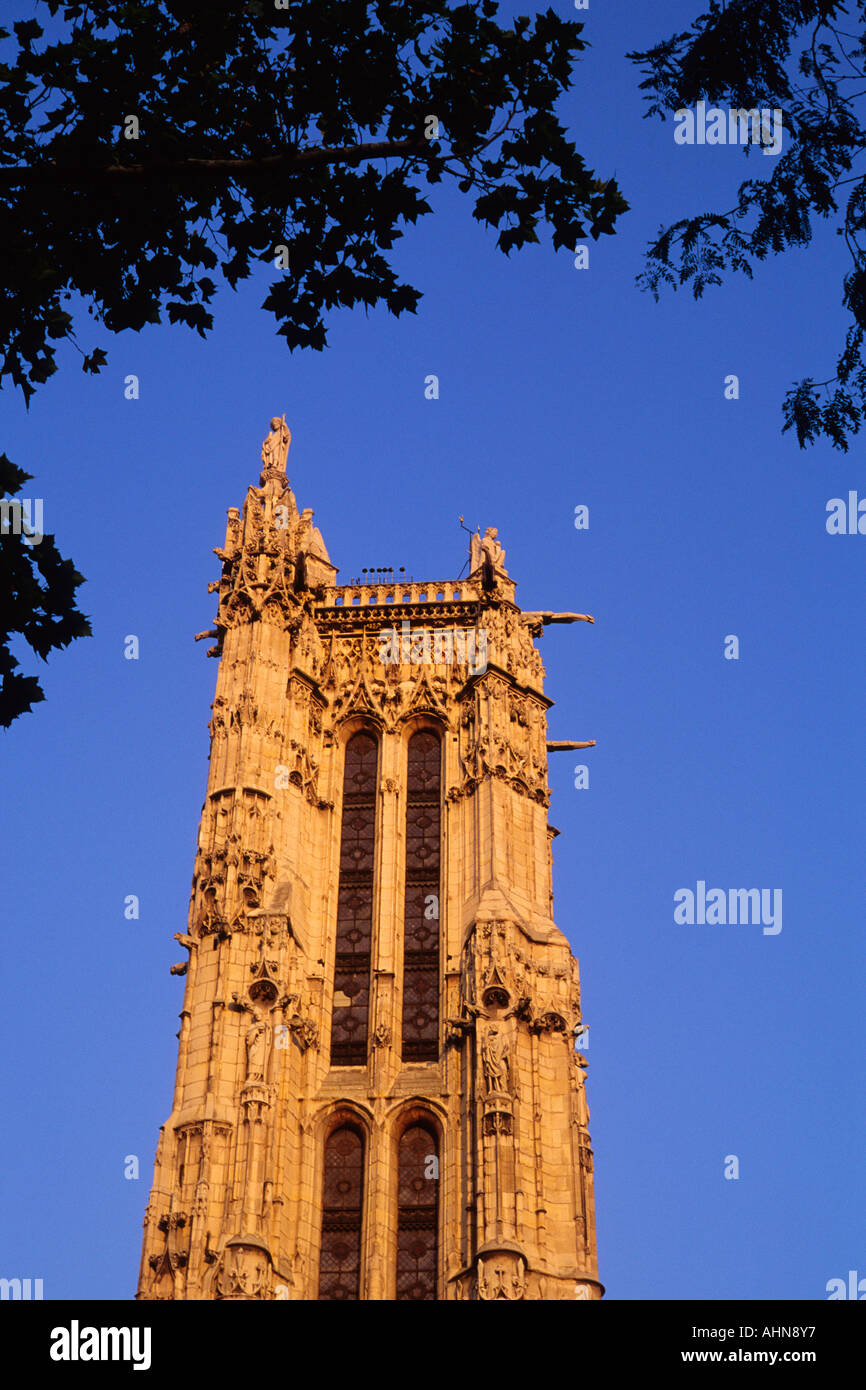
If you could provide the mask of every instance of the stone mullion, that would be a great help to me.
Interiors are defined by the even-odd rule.
[[[312,1282],[317,1275],[316,1246],[319,1236],[316,1210],[317,1152],[319,1127],[313,1124],[313,1096],[328,1070],[333,982],[333,953],[336,918],[336,887],[339,869],[341,792],[340,783],[340,746],[333,739],[328,743],[321,741],[319,794],[334,804],[336,810],[307,812],[316,816],[313,837],[319,851],[311,857],[310,904],[321,904],[321,912],[313,911],[306,940],[307,958],[299,958],[296,977],[298,992],[307,992],[310,1016],[318,1027],[318,1047],[311,1047],[299,1056],[293,1040],[290,1045],[293,1064],[285,1086],[295,1090],[295,1098],[279,1111],[287,1134],[285,1172],[287,1210],[285,1259],[290,1261],[293,1279],[290,1295],[293,1300],[314,1300],[318,1293]],[[292,839],[287,825],[285,843],[287,855],[292,855]],[[304,803],[298,798],[298,814],[302,816]],[[321,959],[324,965],[311,965]]]
[[[442,1254],[440,1265],[440,1280],[451,1276],[460,1269],[468,1258],[465,1207],[469,1199],[468,1190],[470,1171],[463,1142],[463,1116],[466,1100],[463,1072],[466,1044],[458,1046],[446,1045],[446,1102],[448,1112],[440,1142],[440,1247]],[[444,1017],[456,1017],[459,1010],[459,980],[455,975],[445,982],[449,1001]]]
[[[394,1301],[396,1287],[395,1278],[396,1229],[393,1205],[391,1156],[389,1152],[390,1140],[390,1126],[375,1124],[368,1142],[368,1159],[365,1177],[364,1208],[364,1244],[362,1252],[362,1274],[360,1298],[371,1301]]]
[[[460,1048],[461,1090],[459,1120],[459,1130],[456,1140],[460,1153],[460,1184],[457,1196],[460,1206],[461,1266],[469,1266],[478,1247],[478,1197],[476,1145],[477,1141],[477,1127],[475,1123],[474,1080],[474,1040],[471,1036],[466,1038]]]
[[[261,1234],[267,1238],[271,1236],[274,1198],[276,1194],[276,1170],[279,1159],[279,1126],[277,1122],[279,1111],[278,1099],[280,1079],[278,1069],[282,1064],[284,1053],[276,1048],[277,1029],[284,1026],[282,1009],[278,1005],[271,1008],[267,1014],[268,1040],[265,1074],[270,1095],[270,1107],[264,1110],[264,1129],[261,1150],[261,1171],[259,1185],[259,1217]],[[275,1255],[275,1241],[269,1238],[270,1254]]]
[[[272,1108],[264,1166],[262,1208],[262,1232],[268,1242],[275,1265],[285,1265],[284,1253],[285,1231],[285,1154],[288,1138],[284,1121],[289,1106],[284,1103],[287,1073],[292,1073],[290,1044],[286,1049],[276,1047],[277,1038],[287,1036],[280,1031],[286,1027],[285,1014],[280,1006],[271,1012],[271,1027],[269,1073],[272,1095]]]
[[[204,1256],[208,1217],[208,1204],[206,1200],[199,1197],[199,1185],[202,1181],[207,1182],[207,1164],[205,1158],[205,1135],[208,1127],[203,1121],[202,1128],[202,1141],[199,1149],[197,1171],[195,1178],[194,1194],[190,1212],[190,1232],[189,1261],[187,1271],[187,1293],[200,1290],[202,1273],[205,1268]]]
[[[228,1228],[222,1233],[226,1237],[253,1228],[255,1223],[251,1211],[253,1173],[256,1156],[257,1136],[255,1127],[257,1123],[250,1113],[251,1107],[242,1103],[239,1107],[237,1161],[237,1179],[236,1202]]]
[[[446,791],[460,782],[458,722],[444,734],[444,745],[441,808],[442,846],[440,873],[440,971],[441,989],[440,1038],[444,1053],[443,1071],[449,1116],[440,1141],[439,1276],[439,1299],[447,1299],[454,1289],[450,1281],[469,1259],[466,1224],[471,1164],[466,1162],[463,1116],[468,1103],[465,1070],[468,1045],[464,1040],[458,1046],[449,1042],[447,1020],[460,1016],[461,910],[467,866],[463,832],[467,814],[467,798],[449,799]]]
[[[569,1086],[569,1098],[571,1110],[569,1133],[571,1160],[572,1198],[576,1225],[575,1234],[575,1259],[578,1268],[582,1268],[586,1260],[587,1251],[586,1244],[588,1225],[580,1151],[580,1119],[577,1106],[576,1088],[572,1074]],[[573,1065],[569,1059],[569,1066]]]
[[[474,804],[474,833],[478,847],[477,882],[469,885],[470,895],[476,895],[496,875],[496,863],[494,839],[495,814],[493,805],[494,791],[494,783],[492,778],[485,776],[471,799]]]
[[[185,1081],[188,1062],[191,1010],[191,1002],[195,992],[192,976],[194,972],[194,962],[198,951],[192,951],[184,995],[184,1003],[179,1016],[180,1020],[178,1058],[171,1114],[176,1113],[180,1106],[182,1093]]]
[[[307,1098],[315,1094],[317,1073],[321,1065],[322,1030],[320,1005],[312,1010],[312,1016],[319,1025],[319,1048],[309,1048],[300,1055],[294,1040],[289,1043],[291,1062],[285,1085],[287,1095],[285,1101],[277,1100],[277,1115],[284,1137],[282,1145],[282,1172],[279,1189],[283,1197],[284,1263],[290,1263],[296,1280],[291,1293],[293,1299],[315,1299],[316,1291],[307,1288],[318,1230],[312,1215],[314,1208],[313,1184],[316,1176],[315,1128],[311,1121],[311,1104]]]
[[[584,1191],[584,1249],[583,1253],[584,1261],[588,1266],[594,1278],[598,1278],[596,1261],[594,1255],[596,1248],[596,1230],[594,1192],[594,1182],[592,1171],[586,1169],[581,1164],[581,1172],[585,1186]]]
[[[324,962],[320,1032],[319,1066],[316,1070],[317,1082],[322,1083],[330,1068],[330,1051],[333,1016],[334,973],[335,969],[343,801],[342,766],[344,759],[344,746],[335,739],[329,745],[329,773],[328,797],[335,806],[329,814],[328,831],[323,869],[322,914],[321,932],[317,951],[313,943],[307,943],[311,959],[321,958]]]
[[[207,1095],[214,1095],[216,1099],[231,1102],[234,1098],[234,1086],[226,1086],[226,1071],[224,1055],[225,1007],[226,1001],[224,979],[226,953],[231,951],[233,942],[218,939],[216,952],[211,951],[211,960],[207,963],[212,975],[214,954],[216,958],[216,978],[209,996],[210,1018],[206,1082],[202,1099]]]
[[[289,678],[286,696],[287,709],[286,728],[286,735],[279,761],[291,769],[294,758],[293,742],[307,750],[309,742],[309,703],[310,697],[309,686],[293,675]],[[305,703],[300,697],[302,689],[307,691],[307,699]],[[303,793],[301,789],[297,789],[302,797]]]
[[[202,1103],[207,1090],[212,1056],[212,1018],[209,997],[208,980],[213,964],[206,959],[197,963],[192,977],[189,982],[185,1006],[188,1018],[182,1041],[182,1070],[179,1066],[179,1081],[171,1120],[176,1120],[180,1111],[188,1120]]]
[[[227,1146],[226,1157],[226,1200],[223,1224],[225,1228],[234,1228],[238,1217],[243,1194],[244,1159],[243,1148],[245,1139],[241,1113],[237,1101],[238,1082],[235,1075],[231,1110],[234,1116],[234,1122]]]
[[[273,1121],[273,1104],[266,1104],[259,1106],[258,1102],[244,1103],[244,1108],[248,1113],[245,1119],[248,1135],[248,1142],[242,1224],[243,1229],[263,1234],[264,1194],[270,1133]]]
[[[527,1193],[530,1176],[526,1160],[527,1110],[531,1111],[532,1097],[526,1098],[527,1080],[524,1068],[525,1063],[522,1049],[523,1037],[521,1028],[517,1024],[513,1036],[514,1073],[518,1080],[518,1093],[514,1101],[513,1140],[513,1200],[514,1238],[518,1243],[523,1243],[525,1231],[533,1232],[534,1218],[529,1220]]]
[[[243,628],[233,627],[226,632],[224,651],[218,667],[213,710],[219,709],[225,721],[225,726],[220,736],[212,735],[207,792],[208,797],[215,789],[230,784],[229,767],[233,750],[232,730],[229,723],[236,683],[234,666],[239,657],[239,650],[246,634],[246,623]],[[213,756],[218,749],[218,756]]]
[[[546,886],[547,880],[547,818],[546,811],[536,803],[526,802],[530,808],[531,824],[531,842],[533,873],[533,901],[537,912],[544,916],[550,916],[550,903],[547,896]]]
[[[292,1193],[296,1189],[299,1159],[299,1105],[295,1097],[298,1087],[290,1084],[288,1076],[284,1076],[282,1086],[276,1091],[273,1151],[270,1179],[273,1183],[272,1201],[270,1211],[269,1232],[274,1263],[280,1274],[279,1282],[289,1284],[292,1276],[298,1233],[297,1202],[292,1200]]]
[[[491,1218],[488,1173],[485,1163],[485,1139],[482,1119],[483,1073],[480,1055],[480,1036],[477,1028],[467,1042],[467,1051],[471,1056],[472,1117],[474,1192],[475,1211],[476,1215],[475,1246],[476,1251],[485,1243]]]
[[[596,1244],[594,1195],[594,1184],[591,1166],[590,1136],[585,1121],[585,1098],[582,1093],[584,1084],[576,1078],[572,1078],[577,1114],[577,1124],[574,1128],[577,1141],[577,1150],[575,1167],[581,1200],[581,1214],[583,1222],[583,1238],[580,1253],[580,1266],[587,1267],[593,1278],[597,1278],[594,1255]]]
[[[379,741],[370,997],[368,1025],[371,1094],[380,1095],[389,1088],[398,1069],[399,1015],[397,1004],[401,991],[394,977],[403,953],[397,939],[403,839],[399,823],[405,800],[398,792],[403,785],[402,746],[399,736],[384,734]],[[373,1125],[368,1144],[365,1192],[365,1237],[361,1299],[373,1301],[393,1300],[395,1232],[389,1178],[389,1127],[378,1123]]]
[[[471,891],[477,891],[494,876],[496,862],[496,846],[494,840],[493,808],[492,804],[493,780],[489,773],[482,772],[480,784],[471,800],[476,803],[476,819],[475,832],[478,849],[478,883],[471,886]],[[489,688],[485,685],[478,687],[478,715],[477,719],[478,739],[489,748],[492,735]]]
[[[376,851],[369,1029],[372,1061],[371,1082],[376,1094],[389,1087],[399,1068],[403,983],[402,974],[403,944],[399,937],[402,914],[401,888],[405,878],[405,752],[400,735],[384,734],[380,741],[378,779]],[[383,1040],[377,1044],[375,1030],[380,1026],[388,1032],[380,1034]]]
[[[175,1181],[175,1192],[172,1204],[174,1214],[175,1204],[179,1209],[178,1216],[187,1218],[182,1235],[176,1227],[176,1252],[180,1253],[185,1247],[186,1261],[178,1266],[177,1277],[178,1293],[181,1298],[186,1298],[189,1281],[189,1268],[191,1237],[191,1204],[187,1199],[190,1188],[189,1164],[191,1132],[187,1125],[178,1136],[177,1158],[177,1175]],[[179,1177],[183,1170],[183,1182]]]
[[[249,623],[244,622],[226,632],[225,649],[220,665],[220,676],[226,667],[226,678],[224,682],[217,678],[217,692],[225,701],[224,711],[226,723],[225,756],[218,781],[213,775],[209,780],[208,793],[223,787],[234,786],[238,781],[238,766],[241,753],[240,740],[242,729],[231,721],[236,710],[238,696],[245,684],[242,672],[248,663],[248,654],[252,636]]]
[[[370,1200],[370,1190],[376,1186],[374,1176],[374,1155],[375,1137],[365,1130],[363,1141],[363,1158],[361,1200],[361,1223],[359,1249],[358,1301],[368,1301],[374,1296],[378,1299],[380,1295],[371,1295],[371,1285],[376,1286],[378,1275],[373,1268],[373,1262],[378,1258],[381,1262],[381,1252],[376,1249],[373,1213]],[[319,1218],[321,1222],[322,1207],[319,1203]],[[318,1297],[318,1287],[312,1297]],[[324,1166],[322,1162],[321,1168],[323,1173]],[[321,1228],[319,1224],[317,1235]]]
[[[544,1189],[544,1159],[541,1129],[543,1122],[543,1113],[541,1101],[541,1079],[539,1075],[538,1033],[533,1031],[530,1036],[532,1091],[531,1131],[532,1137],[533,1165],[535,1177],[535,1236],[538,1252],[545,1252],[547,1244],[547,1218]]]
[[[296,1143],[296,1206],[294,1248],[298,1254],[298,1268],[302,1280],[293,1292],[297,1300],[316,1301],[318,1290],[320,1221],[321,1215],[320,1198],[323,1152],[323,1127],[313,1120],[314,1106],[304,1100],[298,1108],[298,1121],[299,1131]]]

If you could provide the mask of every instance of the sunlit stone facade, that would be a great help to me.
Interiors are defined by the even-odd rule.
[[[546,697],[537,640],[545,623],[585,615],[520,612],[496,532],[473,536],[468,579],[340,585],[310,511],[299,514],[285,471],[290,434],[276,419],[263,446],[261,482],[228,517],[211,650],[219,660],[209,768],[186,932],[176,936],[189,958],[172,970],[186,976],[174,1100],[160,1136],[145,1226],[139,1299],[571,1300],[600,1298],[584,1058],[574,1047],[581,1019],[577,961],[553,920]]]

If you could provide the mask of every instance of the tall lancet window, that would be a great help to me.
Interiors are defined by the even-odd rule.
[[[425,1061],[438,1059],[439,1014],[440,813],[441,747],[439,735],[423,729],[410,738],[408,750],[406,832],[406,870],[404,916],[404,950],[402,1056],[404,1060]]]
[[[420,1300],[433,1301],[437,1296],[437,1243],[439,1168],[438,1146],[435,1133],[425,1125],[415,1124],[405,1130],[400,1140],[398,1170],[398,1209],[396,1301]]]
[[[356,1300],[360,1298],[361,1244],[362,1227],[364,1146],[363,1135],[353,1126],[339,1127],[330,1135],[325,1146],[321,1245],[318,1300]]]
[[[348,741],[345,751],[334,987],[334,1002],[331,1042],[331,1064],[336,1065],[366,1064],[369,1002],[374,875],[375,828],[378,743],[369,733],[360,732]]]

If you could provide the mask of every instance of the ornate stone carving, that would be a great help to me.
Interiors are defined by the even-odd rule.
[[[512,1101],[511,1096],[497,1095],[492,1095],[485,1098],[483,1108],[483,1120],[482,1131],[485,1135],[496,1136],[508,1136],[513,1134],[513,1124]]]
[[[488,1255],[479,1257],[477,1265],[477,1290],[479,1299],[483,1301],[522,1300],[526,1297],[526,1261],[522,1256],[511,1251],[499,1251]]]
[[[333,579],[335,573],[320,533],[312,523],[312,511],[299,512],[285,473],[290,434],[284,420],[274,418],[262,448],[261,487],[249,489],[241,518],[233,508],[229,515],[225,547],[215,552],[224,565],[218,586],[219,604],[215,625],[218,641],[213,653],[221,653],[226,631],[240,623],[259,620],[283,626],[291,632],[301,634],[296,651],[296,663],[314,676],[321,662],[321,645],[317,631],[310,621],[305,597]]]
[[[244,1119],[249,1124],[253,1125],[261,1123],[273,1106],[275,1091],[274,1087],[256,1079],[246,1081],[240,1092],[240,1103],[243,1108]]]
[[[463,783],[451,791],[452,796],[471,793],[486,775],[506,781],[519,795],[528,796],[544,805],[550,804],[546,773],[546,720],[543,706],[534,699],[514,691],[502,676],[489,672],[465,699],[458,724],[458,757]]]
[[[390,1027],[385,1022],[379,1022],[373,1032],[373,1043],[375,1047],[388,1047],[391,1043],[392,1036]]]
[[[271,1276],[271,1259],[266,1247],[254,1237],[240,1236],[228,1242],[219,1262],[214,1281],[217,1298],[221,1300],[261,1300],[269,1297]]]
[[[475,1025],[475,1017],[449,1018],[445,1020],[445,1040],[447,1044],[459,1045],[463,1043],[470,1032],[474,1031]]]
[[[534,947],[514,921],[482,921],[469,937],[463,951],[461,977],[461,995],[465,1010],[479,1002],[484,1014],[516,1018],[532,1032],[562,1034],[564,1045],[570,1047],[572,1036],[580,1027],[580,1002],[576,968],[565,946],[557,949],[557,958],[551,960],[549,946]]]
[[[206,1215],[208,1202],[209,1184],[207,1180],[202,1177],[196,1185],[193,1201],[192,1214],[194,1218],[200,1219]]]
[[[172,1258],[168,1251],[164,1251],[160,1254],[151,1256],[148,1262],[152,1272],[148,1297],[151,1301],[169,1301],[175,1299],[177,1292],[176,1276],[180,1268],[180,1263],[177,1257]]]
[[[272,865],[273,849],[267,852],[241,850],[236,859],[237,871],[237,884],[243,895],[246,910],[260,908],[265,876],[273,877]]]
[[[310,1048],[319,1048],[319,1027],[311,1018],[299,1018],[290,1022],[290,1027],[297,1037],[301,1048],[305,1051]]]
[[[310,674],[316,680],[322,668],[324,659],[324,648],[316,626],[309,613],[305,613],[295,639],[293,657],[296,668]]]
[[[223,696],[217,696],[212,705],[212,716],[208,727],[212,739],[227,732],[229,714],[228,703]]]
[[[531,1029],[535,1032],[546,1032],[567,1033],[567,1024],[562,1014],[554,1011],[548,1011],[540,1016],[531,1023]]]
[[[285,773],[287,782],[302,789],[306,797],[313,805],[318,801],[317,791],[319,770],[318,760],[310,754],[307,748],[295,739],[290,739],[288,754],[289,761],[286,765]]]

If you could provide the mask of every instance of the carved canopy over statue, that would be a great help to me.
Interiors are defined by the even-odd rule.
[[[490,571],[502,574],[507,574],[505,563],[505,552],[498,540],[498,530],[494,527],[488,527],[482,539],[479,528],[471,538],[470,547],[470,574],[473,574],[484,566],[488,567]]]

